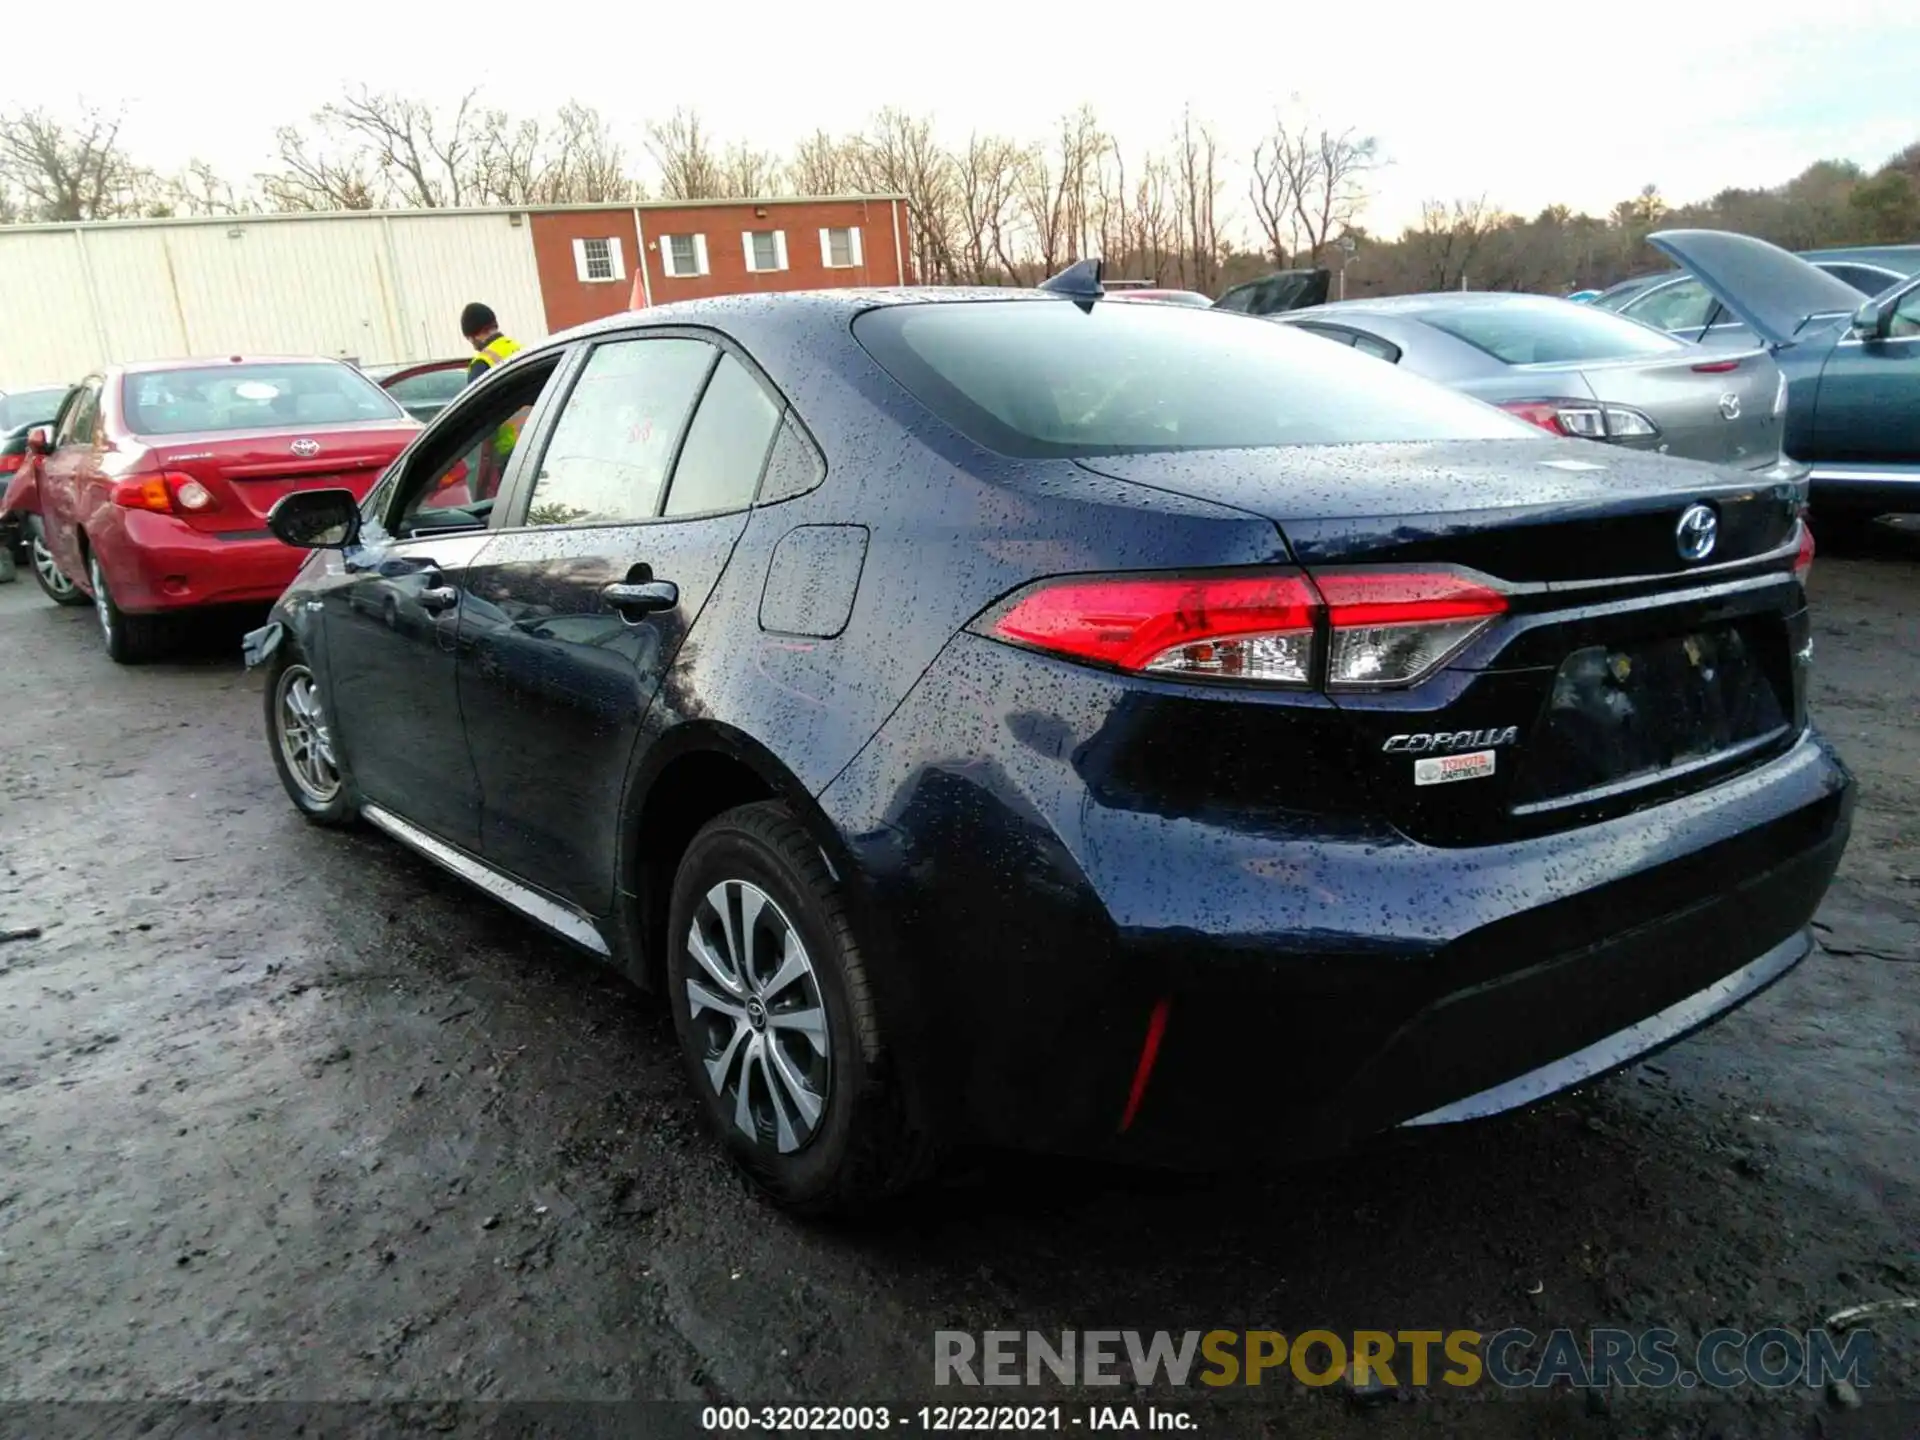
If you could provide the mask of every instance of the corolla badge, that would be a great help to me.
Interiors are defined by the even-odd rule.
[[[1675,533],[1676,548],[1681,559],[1692,562],[1704,561],[1712,554],[1717,542],[1718,516],[1708,505],[1696,503],[1688,507],[1680,516]]]
[[[292,442],[291,449],[294,455],[304,458],[309,458],[319,455],[321,447],[318,442],[310,438],[301,438]]]
[[[1720,412],[1725,420],[1730,421],[1737,420],[1741,414],[1741,402],[1737,393],[1729,392],[1721,396],[1718,403]]]

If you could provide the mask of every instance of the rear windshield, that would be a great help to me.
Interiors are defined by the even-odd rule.
[[[11,392],[0,396],[0,432],[26,425],[43,425],[51,423],[67,393],[64,387]]]
[[[124,381],[124,400],[130,430],[140,435],[159,435],[321,425],[404,418],[404,411],[376,384],[348,365],[320,362],[297,362],[281,364],[238,364],[129,374]]]
[[[1095,303],[1087,307],[1063,299],[898,305],[869,311],[854,321],[854,335],[883,368],[940,418],[980,445],[1004,454],[1042,458],[1273,446],[1530,437],[1538,432],[1487,405],[1269,321],[1175,305]]]
[[[1682,352],[1687,347],[1673,338],[1604,309],[1562,301],[1519,297],[1452,307],[1437,306],[1416,311],[1420,320],[1504,362],[1512,365],[1593,362],[1664,356]]]

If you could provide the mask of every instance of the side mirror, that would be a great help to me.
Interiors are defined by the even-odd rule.
[[[1855,311],[1852,320],[1852,330],[1855,335],[1865,339],[1885,339],[1890,327],[1892,312],[1890,307],[1883,307],[1877,300],[1867,300]]]
[[[267,518],[268,527],[275,537],[290,546],[306,549],[346,549],[357,540],[360,530],[360,505],[351,491],[342,488],[297,491],[282,497],[272,508]]]
[[[27,439],[27,450],[30,454],[43,457],[52,453],[53,448],[50,431],[45,428],[35,428],[29,432]]]

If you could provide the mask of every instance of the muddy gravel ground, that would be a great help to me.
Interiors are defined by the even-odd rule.
[[[557,942],[380,837],[310,829],[285,802],[261,739],[260,683],[237,664],[237,629],[216,632],[168,663],[122,670],[104,658],[88,611],[51,607],[26,579],[0,588],[1,928],[40,930],[0,946],[0,1399],[906,1401],[930,1398],[934,1330],[1071,1329],[1628,1327],[1802,1329],[1846,1305],[1920,1293],[1920,546],[1897,546],[1816,566],[1817,715],[1862,780],[1854,842],[1820,922],[1824,950],[1741,1014],[1588,1092],[1503,1120],[1397,1139],[1317,1171],[1188,1180],[1002,1157],[984,1160],[903,1215],[859,1230],[801,1226],[746,1192],[700,1134],[663,1013]],[[1920,1316],[1880,1322],[1874,1383],[1863,1398],[1810,1390],[1526,1395],[1274,1385],[1230,1394],[1161,1392],[1210,1434],[1795,1435],[1920,1432]]]

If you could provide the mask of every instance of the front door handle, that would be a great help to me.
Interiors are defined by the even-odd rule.
[[[458,603],[459,593],[455,587],[443,585],[423,589],[419,594],[418,601],[422,609],[432,613],[439,613],[452,608]]]
[[[609,605],[626,619],[634,621],[645,615],[671,610],[678,604],[678,589],[673,582],[655,580],[641,583],[615,583],[604,586],[599,592]]]

